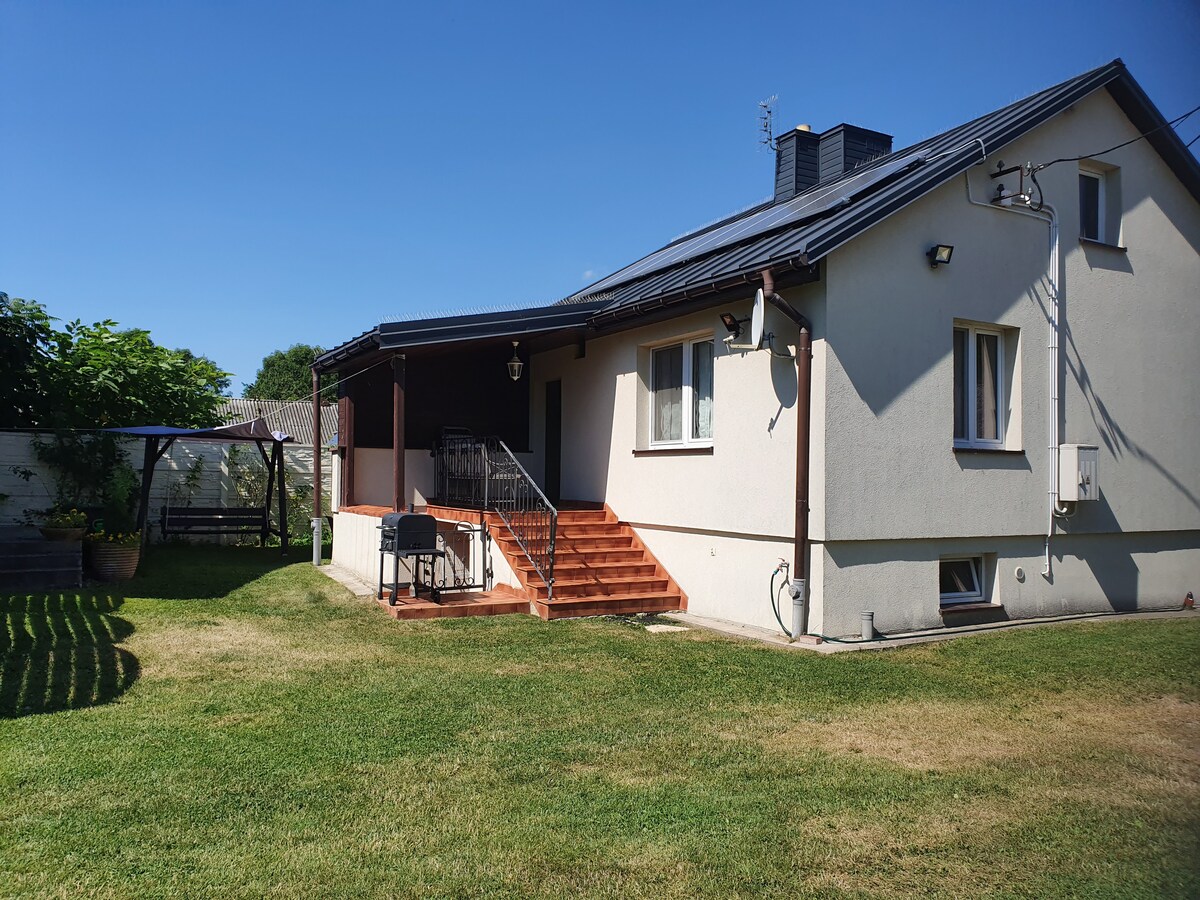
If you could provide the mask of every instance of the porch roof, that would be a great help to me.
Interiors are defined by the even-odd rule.
[[[320,371],[332,370],[349,358],[377,351],[393,351],[450,344],[511,339],[520,340],[557,333],[585,332],[589,318],[609,302],[610,298],[586,298],[577,301],[549,306],[524,308],[477,314],[383,323],[354,339],[319,356],[313,364]]]

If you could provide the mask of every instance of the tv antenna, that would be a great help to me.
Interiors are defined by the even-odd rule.
[[[778,100],[777,95],[773,95],[768,98],[759,102],[759,144],[774,150],[773,123],[773,113]]]

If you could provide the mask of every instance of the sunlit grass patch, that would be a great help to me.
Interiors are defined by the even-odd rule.
[[[303,563],[283,567],[275,551],[170,548],[153,553],[138,579],[103,602],[61,596],[28,625],[27,599],[1,601],[27,637],[7,639],[0,697],[24,696],[6,673],[56,665],[31,654],[35,633],[127,653],[133,677],[83,703],[0,709],[0,894],[39,896],[714,896],[1193,896],[1200,890],[1199,621],[1129,622],[1009,633],[887,653],[824,657],[753,646],[695,631],[665,639],[613,620],[542,622],[529,616],[398,623]],[[51,607],[100,619],[84,630],[47,624]]]

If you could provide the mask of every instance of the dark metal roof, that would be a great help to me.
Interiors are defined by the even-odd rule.
[[[1104,86],[1140,132],[1156,131],[1147,138],[1187,189],[1200,201],[1200,165],[1118,59],[1109,63],[912,146],[873,160],[837,179],[826,181],[781,203],[759,204],[675,241],[554,305],[503,312],[382,324],[316,359],[315,368],[325,372],[352,358],[376,352],[443,343],[512,337],[575,329],[611,330],[648,314],[666,315],[665,308],[706,297],[755,281],[765,267],[792,280],[809,281],[817,277],[816,262],[867,229],[965,171]]]
[[[668,246],[585,289],[578,296],[610,291],[614,299],[589,321],[593,327],[602,328],[754,278],[765,267],[782,270],[808,267],[863,231],[970,168],[1103,86],[1107,87],[1136,127],[1143,131],[1159,128],[1149,139],[1193,195],[1200,199],[1200,166],[1171,128],[1161,128],[1166,123],[1119,59],[922,142],[866,164],[838,180],[815,187],[782,204],[749,211],[740,218]]]
[[[613,299],[607,296],[575,298],[569,303],[480,314],[443,317],[382,324],[358,337],[318,357],[314,364],[318,371],[328,371],[349,358],[370,351],[404,350],[410,348],[502,338],[521,339],[550,332],[560,332],[572,329],[586,330],[589,318]]]

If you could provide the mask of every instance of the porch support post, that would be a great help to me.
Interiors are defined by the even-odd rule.
[[[404,426],[405,406],[405,357],[398,354],[392,358],[393,383],[393,511],[400,512],[406,510],[405,497],[405,430]]]
[[[159,455],[157,451],[159,441],[158,437],[147,437],[145,443],[140,498],[136,524],[140,534],[140,541],[142,548],[148,544],[148,506],[154,469]]]
[[[275,475],[275,466],[274,443],[272,453],[269,458],[266,452],[262,440],[256,440],[255,443],[266,466],[266,488],[264,506],[264,522],[260,537],[260,547],[264,547],[271,531],[270,522],[270,512],[274,495]]]
[[[274,441],[273,456],[276,460],[279,521],[279,534],[281,542],[281,555],[286,556],[289,548],[287,512],[287,503],[285,483],[285,461],[283,444],[278,441]]]
[[[313,461],[312,465],[313,483],[312,518],[313,544],[313,564],[319,567],[321,563],[322,531],[322,460],[323,447],[321,423],[321,414],[320,377],[315,367],[312,371],[313,395],[312,421],[313,431]]]
[[[357,381],[352,379],[343,384],[343,393],[339,400],[339,442],[343,449],[344,454],[341,472],[340,503],[342,507],[355,505],[354,489],[355,467],[355,399]]]

